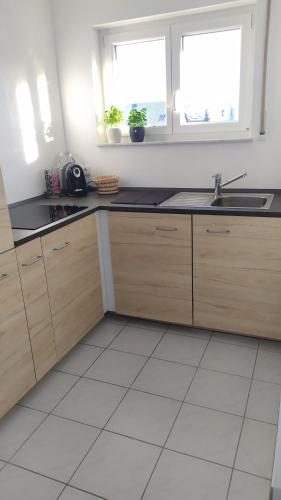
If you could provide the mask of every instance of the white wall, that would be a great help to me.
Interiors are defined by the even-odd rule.
[[[94,107],[94,91],[98,81],[93,78],[92,67],[96,59],[92,29],[94,25],[185,9],[209,4],[212,0],[143,0],[139,3],[128,0],[52,0],[57,38],[57,47],[68,148],[86,161],[93,169],[96,174],[116,173],[120,175],[122,184],[128,186],[145,186],[206,187],[213,185],[212,174],[220,170],[226,178],[247,169],[248,179],[235,186],[265,188],[281,188],[281,71],[280,58],[281,36],[280,24],[281,14],[281,0],[273,0],[268,74],[267,117],[267,136],[261,139],[258,134],[259,124],[261,80],[261,64],[264,36],[266,0],[258,0],[259,4],[257,47],[258,61],[255,77],[254,123],[255,139],[250,142],[205,144],[159,145],[137,147],[99,148],[96,144],[96,129]],[[223,3],[223,0],[213,0],[213,4]]]
[[[52,166],[57,153],[65,149],[63,125],[57,75],[54,45],[54,35],[52,26],[50,5],[48,0],[0,0],[0,163],[2,167],[8,202],[14,202],[41,194],[44,189],[43,169]],[[24,152],[22,131],[20,123],[18,105],[16,97],[17,87],[23,84],[27,90],[26,82],[30,88],[34,119],[34,128],[30,122],[29,106],[24,99],[22,103],[25,139],[28,143],[31,135],[32,147],[38,147],[38,158],[30,163]],[[47,79],[52,120],[52,133],[54,141],[47,143],[44,137],[37,86],[37,78],[39,74],[45,74]]]

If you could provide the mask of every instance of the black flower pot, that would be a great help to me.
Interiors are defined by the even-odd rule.
[[[144,141],[145,131],[145,127],[131,127],[130,130],[130,137],[132,142],[142,142]]]

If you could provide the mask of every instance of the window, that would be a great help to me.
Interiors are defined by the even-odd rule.
[[[104,49],[103,54],[103,75],[105,106],[117,105],[123,111],[126,123],[131,109],[147,107],[148,125],[146,135],[157,141],[157,135],[168,141],[179,140],[209,140],[251,138],[252,91],[253,83],[254,49],[253,6],[250,6],[189,15],[184,18],[174,18],[149,28],[124,32],[103,32]]]

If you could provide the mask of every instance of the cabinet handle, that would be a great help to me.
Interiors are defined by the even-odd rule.
[[[66,241],[64,244],[59,247],[57,247],[53,248],[53,251],[60,251],[67,247],[71,244],[70,242]]]
[[[157,231],[161,231],[172,232],[178,231],[178,228],[176,227],[161,226],[157,226],[156,229]]]
[[[206,232],[210,234],[229,234],[230,232],[230,230],[213,230],[207,229]]]
[[[36,256],[36,258],[32,261],[27,263],[23,263],[22,266],[23,267],[29,267],[38,262],[42,260],[43,258],[43,256]]]
[[[8,274],[0,274],[0,281],[2,281],[7,278],[8,278]]]

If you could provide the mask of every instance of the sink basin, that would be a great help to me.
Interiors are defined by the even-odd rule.
[[[215,199],[210,205],[214,207],[231,208],[246,208],[265,209],[269,209],[273,200],[274,196],[273,194],[258,194],[260,195],[254,194],[231,194],[227,195],[223,195]]]

